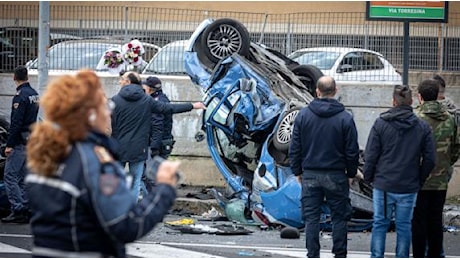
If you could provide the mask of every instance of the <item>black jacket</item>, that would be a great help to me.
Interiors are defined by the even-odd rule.
[[[17,92],[13,98],[12,102],[9,135],[7,142],[7,147],[16,147],[14,146],[25,144],[24,136],[23,134],[30,132],[30,126],[36,122],[39,108],[38,101],[39,103],[39,96],[37,92],[32,88],[28,82],[25,82],[17,87]]]
[[[305,108],[300,111],[295,120],[290,147],[289,153],[291,169],[296,176],[300,175],[306,170],[332,172],[346,172],[349,178],[356,176],[359,159],[359,147],[357,139],[357,130],[352,115],[344,110],[344,106],[335,99],[325,99],[315,99]]]
[[[115,108],[112,114],[112,136],[119,144],[119,150],[118,152],[121,162],[139,162],[147,159],[147,153],[148,149],[151,124],[151,117],[152,113],[156,113],[169,114],[185,112],[192,110],[194,106],[190,103],[184,104],[171,104],[155,101],[151,97],[146,94],[140,85],[133,84],[122,87],[118,94],[111,98],[115,104]]]
[[[162,140],[172,140],[173,138],[172,132],[173,120],[172,114],[164,114],[154,113],[151,118],[151,122],[150,147],[155,150],[160,150],[162,146]],[[171,103],[170,102],[169,98],[165,95],[161,89],[150,95],[156,101],[167,103]]]
[[[372,183],[375,188],[385,191],[395,193],[413,193],[418,191],[435,165],[435,145],[432,132],[428,124],[417,117],[412,111],[412,107],[408,106],[400,106],[392,108],[386,112],[382,113],[376,120],[370,132],[367,143],[365,153],[364,177],[366,181]]]

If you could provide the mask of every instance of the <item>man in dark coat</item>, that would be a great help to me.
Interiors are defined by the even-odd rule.
[[[298,179],[302,186],[302,212],[305,223],[306,245],[308,252],[307,256],[313,258],[320,257],[320,247],[319,240],[321,207],[325,198],[331,212],[333,233],[333,244],[332,253],[337,257],[347,257],[347,222],[351,217],[352,209],[349,198],[349,182],[348,178],[352,178],[356,175],[359,161],[359,147],[357,139],[357,130],[352,115],[346,111],[343,105],[333,98],[337,91],[334,79],[329,76],[323,76],[318,80],[316,90],[317,98],[299,112],[295,120],[289,152],[290,164],[293,173]]]
[[[150,147],[151,151],[151,157],[158,155],[166,159],[167,159],[171,153],[175,142],[172,134],[173,120],[172,114],[153,113],[151,119]],[[170,103],[169,99],[163,91],[162,88],[162,84],[160,79],[156,77],[150,76],[143,82],[143,86],[146,93],[151,96],[154,100],[166,103]]]
[[[376,120],[369,134],[365,152],[364,177],[365,181],[373,184],[373,205],[374,210],[371,246],[371,257],[384,257],[385,249],[385,239],[394,212],[397,236],[396,257],[408,258],[411,244],[411,222],[417,194],[424,182],[435,165],[435,145],[433,135],[429,125],[414,114],[412,107],[412,94],[408,86],[396,85],[393,92],[393,108],[383,113]]]
[[[129,173],[133,178],[132,189],[134,199],[138,199],[140,189],[141,179],[144,169],[144,163],[147,158],[151,125],[150,121],[152,113],[156,113],[169,114],[186,112],[195,109],[205,109],[204,104],[200,102],[180,104],[170,104],[152,100],[150,96],[146,95],[141,85],[141,80],[139,75],[135,72],[126,72],[120,79],[121,90],[112,99],[115,104],[111,119],[112,133],[112,137],[118,141],[119,147],[118,156],[123,165],[129,164]]]

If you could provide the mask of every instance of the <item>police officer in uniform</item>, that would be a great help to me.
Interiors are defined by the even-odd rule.
[[[153,113],[151,120],[150,148],[151,152],[151,157],[158,155],[166,159],[168,158],[172,151],[175,142],[172,133],[173,119],[172,114],[165,114]],[[170,103],[170,100],[162,90],[162,84],[160,79],[153,76],[149,76],[143,83],[144,89],[148,95],[150,95],[154,100],[166,103]]]
[[[156,178],[157,184],[154,190],[137,203],[131,194],[125,178],[126,174],[121,164],[113,158],[114,149],[111,140],[106,133],[110,120],[112,105],[106,98],[99,79],[93,71],[85,70],[78,72],[75,76],[65,75],[51,82],[42,98],[41,105],[45,112],[45,120],[36,124],[32,132],[28,146],[28,165],[31,171],[26,180],[32,213],[31,226],[34,240],[32,254],[37,257],[126,257],[125,244],[140,238],[152,230],[157,223],[161,222],[176,198],[175,184],[178,162],[165,161],[159,165]]]
[[[14,72],[14,81],[17,87],[16,92],[12,102],[9,136],[6,144],[5,153],[7,157],[4,173],[4,181],[8,199],[11,206],[11,214],[0,220],[4,223],[28,223],[30,218],[28,200],[24,188],[24,179],[27,173],[26,162],[26,145],[28,137],[30,133],[30,126],[37,121],[39,95],[30,85],[28,81],[28,73],[27,68],[23,66],[18,66]]]

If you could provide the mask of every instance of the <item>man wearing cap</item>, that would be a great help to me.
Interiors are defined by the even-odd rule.
[[[150,145],[151,155],[153,158],[156,154],[166,159],[171,153],[173,146],[175,142],[172,133],[172,129],[173,121],[172,114],[165,114],[153,113],[151,119]],[[149,76],[146,80],[142,82],[145,92],[149,95],[156,101],[158,101],[166,103],[170,103],[169,98],[163,93],[161,80],[158,78],[153,76]]]
[[[131,71],[124,73],[120,78],[119,82],[121,87],[119,93],[112,97],[115,107],[113,110],[111,118],[112,136],[118,143],[118,156],[123,166],[129,164],[129,174],[133,177],[132,190],[133,196],[137,201],[141,185],[141,180],[144,170],[144,164],[148,156],[148,150],[151,124],[149,119],[153,113],[170,114],[187,112],[193,109],[204,109],[206,108],[202,102],[175,104],[171,104],[160,102],[156,102],[145,94],[141,86],[141,79],[138,73]]]

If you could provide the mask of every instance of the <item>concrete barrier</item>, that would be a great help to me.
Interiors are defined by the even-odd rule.
[[[174,124],[173,131],[176,141],[172,156],[182,161],[182,169],[185,173],[184,184],[200,186],[225,186],[225,182],[210,158],[206,142],[197,142],[194,135],[200,130],[202,111],[195,111],[173,115]],[[353,113],[358,130],[358,137],[361,148],[365,147],[370,129],[373,123],[380,113],[392,106],[391,101],[393,86],[387,85],[371,85],[358,82],[343,84],[338,83],[339,91],[336,97]],[[202,100],[202,92],[200,88],[192,83],[188,77],[182,76],[159,76],[163,83],[164,92],[168,95],[172,102],[194,102]],[[15,87],[12,74],[0,74],[0,116],[5,116],[8,121],[11,108],[11,100],[15,92]],[[442,74],[445,78],[448,85],[447,93],[456,103],[460,105],[460,74],[449,73],[451,74]],[[119,91],[120,87],[118,82],[119,77],[115,76],[101,75],[101,79],[107,96],[111,97]],[[431,72],[414,72],[410,74],[409,81],[415,95],[418,82],[433,75]],[[460,177],[454,176],[450,184],[449,196],[460,196]],[[32,86],[37,87],[37,75],[31,75],[29,80]],[[49,81],[59,75],[49,74]],[[458,164],[455,171],[460,172]],[[143,79],[148,75],[142,75]]]

